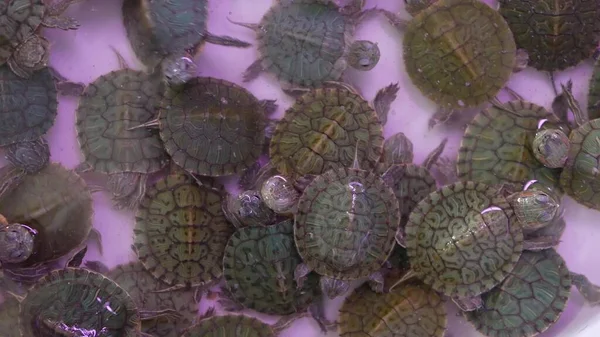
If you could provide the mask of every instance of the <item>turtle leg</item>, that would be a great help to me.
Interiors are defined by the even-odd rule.
[[[300,263],[302,264],[297,265],[294,271],[294,278],[297,284],[297,289],[302,289],[303,287],[304,282],[307,278],[307,276],[311,271],[311,269],[304,263]]]
[[[89,172],[93,170],[93,168],[90,164],[86,162],[82,162],[74,168],[74,171],[79,174]]]
[[[260,100],[259,103],[263,108],[264,106],[264,111],[267,116],[272,114],[277,110],[278,106],[276,103],[277,100],[270,100],[264,99],[266,100]]]
[[[206,42],[213,44],[242,48],[246,48],[251,46],[251,44],[247,42],[228,36],[217,36],[210,33],[206,32],[204,36]]]
[[[321,276],[320,281],[320,285],[323,292],[329,299],[334,299],[345,294],[349,291],[350,286],[350,282],[347,281]]]
[[[175,309],[165,309],[161,310],[151,310],[153,311],[145,310],[139,310],[140,318],[145,321],[158,319],[161,318],[165,318],[171,321],[180,320],[183,317]]]
[[[62,75],[59,71],[52,67],[48,66],[48,68],[54,78],[56,83],[56,87],[59,93],[64,96],[81,96],[85,88],[85,84],[78,82],[72,82]]]
[[[118,50],[113,46],[111,46],[111,48],[115,54],[117,58],[119,65],[120,69],[128,69],[129,67],[129,66],[124,58]]]
[[[557,96],[559,95],[554,76],[554,72],[552,71],[550,71],[547,73],[553,89],[555,96]]]
[[[542,236],[528,239],[523,242],[523,249],[530,251],[538,251],[548,249],[557,246],[561,242],[560,238],[553,235],[546,236]]]
[[[376,95],[373,101],[373,105],[376,112],[382,125],[386,125],[388,118],[388,114],[392,103],[396,100],[399,89],[398,83],[392,83],[386,87],[379,90]]]
[[[571,123],[568,118],[569,110],[569,103],[565,94],[563,93],[556,95],[551,105],[552,107],[552,111],[561,121],[567,125]]]
[[[146,187],[147,175],[133,172],[126,172],[122,173],[112,174],[108,176],[107,187],[113,194],[113,200],[115,203],[115,207],[119,209],[136,209],[145,193]]]
[[[242,76],[243,78],[243,82],[250,82],[255,79],[265,70],[262,64],[262,59],[258,59],[252,63],[244,72]]]
[[[309,316],[309,313],[305,312],[303,313],[297,313],[281,317],[273,326],[272,324],[272,329],[275,333],[275,335],[277,335],[282,331],[286,329],[297,320]]]
[[[381,13],[387,18],[391,25],[392,25],[398,29],[401,30],[405,29],[408,23],[408,21],[403,19],[398,15],[386,10],[379,9],[380,14]]]
[[[434,114],[429,120],[428,124],[429,130],[433,129],[436,125],[445,123],[446,122],[454,115],[455,111],[456,110],[446,108],[438,107],[437,111]]]
[[[369,275],[369,280],[368,282],[370,287],[374,292],[379,293],[383,293],[384,287],[384,277],[382,272],[380,270]]]
[[[88,269],[94,271],[101,274],[106,274],[108,273],[110,269],[103,263],[99,261],[85,261],[84,266]]]
[[[452,300],[462,311],[473,311],[483,307],[483,301],[481,297],[482,296],[474,296],[476,297],[460,298],[453,297]]]
[[[426,169],[430,169],[433,165],[435,163],[439,160],[441,155],[443,152],[448,141],[448,138],[444,138],[440,144],[426,157],[422,164],[422,166],[426,168]]]
[[[317,323],[321,329],[321,331],[325,334],[334,327],[337,325],[327,320],[325,316],[324,307],[321,297],[319,303],[316,302],[311,304],[308,308],[308,311],[311,316]]]
[[[433,163],[430,169],[437,179],[439,184],[443,186],[457,181],[458,180],[457,169],[457,163],[455,159],[451,159],[446,157],[440,157],[437,162]]]
[[[516,60],[515,65],[513,69],[513,72],[519,72],[527,68],[529,60],[529,56],[526,50],[524,49],[518,49],[516,53]]]
[[[229,294],[223,294],[222,290],[219,294],[219,298],[217,302],[219,303],[223,309],[223,310],[231,312],[238,312],[244,310],[244,307],[229,296]]]
[[[100,254],[101,255],[103,255],[102,234],[97,230],[98,229],[92,228],[88,236],[88,240],[90,240],[94,241],[97,247]]]
[[[561,83],[561,87],[568,103],[569,109],[572,111],[576,127],[578,127],[585,123],[589,120],[589,115],[588,117],[587,112],[582,109],[579,103],[575,98],[572,93],[572,82],[573,81],[569,80],[566,85]]]
[[[572,272],[570,273],[571,277],[572,283],[577,288],[580,293],[589,304],[593,306],[600,304],[600,286],[594,284],[590,282],[588,278],[584,275]]]
[[[72,268],[76,268],[80,267],[86,254],[87,254],[87,245],[83,247],[83,248],[70,258],[66,265],[66,267]]]

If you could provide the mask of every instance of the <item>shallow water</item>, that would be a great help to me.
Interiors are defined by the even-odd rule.
[[[401,49],[401,35],[381,19],[370,19],[358,28],[356,38],[378,41],[382,56],[376,68],[369,72],[348,71],[348,80],[359,88],[367,100],[371,100],[379,89],[392,82],[399,82],[400,92],[392,107],[384,135],[389,136],[401,130],[414,142],[415,162],[421,162],[430,151],[439,144],[443,137],[451,137],[443,155],[456,156],[462,131],[458,126],[438,127],[428,132],[427,121],[435,110],[435,105],[421,94],[411,83],[404,71]],[[129,46],[121,20],[121,0],[88,0],[70,7],[66,14],[74,17],[81,22],[80,30],[74,31],[45,30],[45,35],[52,43],[51,64],[71,81],[90,83],[101,75],[118,68],[118,63],[111,47],[119,51],[133,68],[139,68],[138,63]],[[576,204],[572,199],[565,197],[567,230],[558,249],[572,271],[585,274],[595,283],[600,283],[600,269],[596,268],[600,230],[597,224],[599,213]],[[108,193],[95,193],[94,197],[95,205],[94,225],[103,234],[104,252],[101,256],[96,246],[90,245],[87,260],[99,259],[110,266],[134,260],[136,256],[130,249],[134,220],[132,212],[117,211],[112,208]],[[213,0],[210,5],[209,30],[215,34],[231,36],[253,42],[254,34],[247,29],[230,24],[225,18],[243,22],[258,22],[274,0]],[[237,49],[208,44],[196,58],[200,76],[212,76],[241,84],[241,74],[257,56],[255,48]],[[62,163],[68,168],[74,168],[82,159],[74,132],[76,99],[61,97],[56,123],[48,134],[53,161]],[[542,335],[547,337],[568,336],[592,337],[600,335],[600,307],[592,308],[584,304],[582,297],[574,289],[567,308],[559,322]],[[531,68],[512,76],[509,86],[531,102],[549,108],[554,95],[546,75]],[[293,100],[281,93],[279,84],[270,76],[261,75],[258,79],[244,86],[261,99],[277,99],[279,106],[276,117],[280,117]],[[588,84],[591,73],[591,61],[586,61],[575,68],[556,74],[556,82],[563,82],[571,78],[574,82],[573,92],[585,109]],[[302,319],[282,333],[282,337],[314,337],[323,336],[312,319]],[[456,316],[454,306],[449,304],[449,334],[455,337],[481,336],[461,318]],[[394,11],[401,11],[403,1],[367,0],[367,7],[376,6]],[[327,302],[327,317],[334,320],[343,299]],[[204,299],[201,304],[201,313],[213,304]],[[276,318],[258,314],[267,322],[274,322]],[[502,92],[499,98],[507,101],[507,96]],[[326,336],[338,336],[335,332]]]

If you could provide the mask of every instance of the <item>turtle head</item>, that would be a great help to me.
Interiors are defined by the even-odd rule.
[[[38,172],[49,164],[50,154],[49,146],[46,140],[40,137],[38,140],[14,143],[7,146],[6,157],[11,164],[22,169],[29,174],[33,174]]]
[[[405,8],[407,12],[413,16],[415,16],[430,6],[438,0],[404,0],[405,2]]]
[[[561,129],[542,129],[537,132],[534,138],[532,146],[534,156],[540,163],[549,168],[557,168],[564,167],[566,160],[567,160],[570,147],[570,142],[568,137]]]
[[[20,263],[25,261],[30,257],[33,252],[34,240],[33,230],[27,226],[20,224],[11,224],[0,228],[0,262],[5,263]]]
[[[370,41],[362,40],[358,40],[353,43],[350,47],[348,58],[348,62],[350,66],[356,69],[366,71],[373,69],[379,61],[380,57],[380,50],[377,44]]]
[[[197,75],[197,67],[190,55],[184,54],[186,55],[176,55],[170,56],[163,60],[162,68],[164,77],[169,84],[174,85],[180,85],[185,83]]]
[[[559,199],[544,191],[536,189],[532,189],[519,192],[509,198],[516,216],[525,231],[530,231],[545,227],[553,221],[559,213],[560,207],[560,203]]]

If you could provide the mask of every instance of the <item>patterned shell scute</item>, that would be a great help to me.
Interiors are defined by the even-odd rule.
[[[107,277],[114,281],[130,295],[138,308],[147,311],[151,311],[167,309],[173,309],[183,317],[175,322],[172,320],[160,319],[143,322],[143,332],[151,334],[156,337],[179,337],[182,330],[191,326],[198,313],[198,308],[197,304],[194,300],[194,290],[178,290],[165,293],[151,293],[162,289],[166,286],[153,277],[151,273],[147,271],[140,262],[133,262],[117,266],[107,274]]]
[[[28,260],[12,267],[27,267],[32,265],[57,259],[66,255],[86,240],[92,227],[93,202],[88,187],[80,176],[56,163],[51,163],[37,174],[24,176],[22,183],[0,200],[0,214],[4,215],[10,222],[24,224],[37,231],[42,239],[36,244],[34,253]]]
[[[512,101],[502,105],[503,109],[493,106],[477,114],[467,127],[459,149],[458,162],[458,174],[460,180],[481,182],[490,185],[494,185],[502,183],[513,183],[521,185],[528,181],[535,179],[548,186],[558,186],[560,170],[547,168],[536,159],[531,148],[540,120],[547,119],[547,125],[559,123],[557,117],[542,107],[529,102],[517,101]]]
[[[272,7],[265,15],[260,23],[262,29],[259,30],[257,38],[264,68],[275,75],[281,81],[302,87],[319,87],[326,81],[336,81],[340,79],[343,72],[347,66],[346,58],[354,29],[354,24],[351,19],[340,13],[337,5],[332,1],[300,0],[302,1],[282,1]]]
[[[406,228],[406,246],[412,268],[419,278],[434,289],[448,296],[461,298],[475,296],[488,291],[501,282],[517,263],[523,248],[523,232],[507,201],[499,195],[497,190],[481,183],[471,182],[460,182],[443,187],[432,193],[418,204],[410,215]]]
[[[0,304],[0,331],[2,331],[4,337],[21,337],[21,334],[19,330],[15,328],[15,320],[19,314],[19,301],[14,297],[9,295],[5,295],[2,304]]]
[[[294,227],[295,240],[299,254],[307,265],[318,274],[344,280],[351,280],[369,275],[378,270],[387,259],[393,248],[400,220],[398,203],[392,191],[377,174],[361,170],[342,168],[335,170],[331,170],[315,178],[305,190],[300,199]]]
[[[222,260],[227,241],[235,229],[228,223],[222,210],[222,199],[218,191],[204,184],[200,186],[188,175],[174,174],[161,179],[148,189],[136,215],[136,223],[134,231],[134,246],[140,260],[146,268],[158,279],[170,286],[176,285],[190,287],[212,285],[222,274]]]
[[[124,23],[128,38],[135,53],[143,63],[152,68],[158,64],[162,58],[175,51],[181,51],[193,48],[203,41],[207,26],[207,19],[208,13],[206,0],[157,1],[153,0],[125,0],[122,9]]]
[[[465,315],[476,329],[487,336],[494,337],[526,337],[535,336],[543,332],[559,319],[566,306],[571,290],[571,280],[569,271],[562,257],[553,249],[548,249],[535,252],[524,252],[521,258],[511,273],[500,286],[483,295],[484,309],[470,312]]]
[[[500,13],[505,19],[514,35],[517,46],[526,50],[529,56],[528,65],[542,71],[553,71],[562,70],[576,65],[585,59],[591,57],[600,40],[600,0],[500,0]]]
[[[516,47],[513,36],[503,18],[493,9],[479,0],[441,0],[419,13],[408,25],[403,41],[404,58],[406,70],[413,83],[423,94],[444,107],[455,108],[475,107],[495,97],[508,80],[515,64]]]
[[[427,286],[421,284],[411,283],[395,289],[389,293],[377,294],[366,286],[356,289],[345,301],[340,311],[338,330],[340,337],[367,337],[371,336],[384,337],[443,337],[446,329],[447,321],[447,315],[443,300]]]
[[[266,227],[247,227],[240,229],[230,238],[226,248],[223,262],[226,285],[234,300],[241,304],[245,307],[265,314],[286,315],[304,311],[320,294],[319,281],[316,274],[311,273],[301,289],[297,289],[294,279],[294,270],[302,261],[296,250],[293,234],[293,220],[286,220],[277,224]]]
[[[213,78],[203,78],[199,77],[189,81],[182,86],[172,87],[168,90],[161,104],[160,119],[161,128],[160,135],[168,152],[175,163],[189,172],[196,174],[210,176],[222,176],[240,173],[255,163],[262,152],[266,140],[264,130],[266,126],[265,110],[256,97],[242,87],[230,82]]]
[[[80,99],[76,114],[77,137],[86,162],[92,166],[96,172],[109,174],[126,172],[145,173],[157,172],[167,164],[168,157],[156,130],[145,128],[128,129],[138,126],[155,118],[159,86],[159,82],[142,72],[128,69],[124,69],[111,72],[98,78],[86,88]]]
[[[590,120],[600,118],[600,59],[596,61],[594,65],[592,77],[589,84],[588,101],[588,114]]]
[[[19,319],[20,328],[24,336],[65,336],[60,331],[84,331],[88,334],[101,332],[106,336],[136,337],[140,329],[140,317],[134,302],[128,294],[113,281],[97,273],[82,269],[67,268],[53,272],[41,280],[30,290],[21,304]]]
[[[569,137],[571,145],[565,166],[560,177],[560,184],[566,193],[581,204],[600,211],[600,180],[598,179],[600,151],[600,119],[595,119],[584,124],[572,132]]]
[[[194,326],[184,333],[182,337],[238,337],[242,336],[247,337],[276,337],[276,336],[271,327],[268,325],[255,318],[243,315],[228,315],[224,316],[217,316],[202,320],[201,322]]]
[[[5,64],[13,53],[17,45],[22,42],[28,37],[34,33],[40,25],[45,12],[45,6],[43,0],[15,0],[9,1],[5,0],[0,3],[0,65]]]
[[[23,79],[12,72],[8,65],[2,65],[0,69],[0,147],[18,142],[35,140],[46,133],[53,126],[57,113],[57,92],[51,72],[46,68],[37,71],[28,79]]]
[[[292,107],[287,110],[283,118],[277,126],[270,144],[270,153],[271,163],[283,174],[289,176],[302,176],[308,174],[319,175],[331,169],[352,166],[354,160],[356,146],[359,141],[358,158],[361,169],[370,169],[375,167],[383,152],[383,128],[375,112],[363,98],[345,89],[337,88],[330,89],[315,89],[299,98]]]

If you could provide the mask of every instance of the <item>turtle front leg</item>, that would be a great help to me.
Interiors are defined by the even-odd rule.
[[[350,282],[347,281],[321,276],[320,281],[320,285],[323,293],[330,299],[334,299],[345,294],[349,291],[350,286]]]
[[[403,19],[398,15],[386,10],[379,9],[379,12],[383,14],[393,26],[400,30],[404,30],[407,26],[408,25],[408,21]]]
[[[229,36],[216,36],[211,33],[207,32],[204,35],[205,41],[209,43],[218,45],[235,47],[240,48],[247,48],[253,45],[252,44]]]
[[[259,103],[264,109],[265,115],[268,116],[272,114],[276,111],[278,107],[277,100],[270,100],[264,99],[266,100],[260,100]]]
[[[473,311],[483,307],[483,301],[481,297],[482,296],[474,296],[476,297],[462,298],[452,298],[452,301],[463,311]]]
[[[530,251],[538,251],[547,249],[552,248],[556,246],[561,242],[560,237],[552,236],[541,236],[525,240],[523,243],[523,249]]]
[[[433,129],[436,125],[442,124],[446,122],[455,114],[455,110],[447,108],[439,107],[432,117],[429,119],[428,126],[429,130]]]
[[[243,78],[243,82],[250,82],[254,80],[265,70],[262,64],[262,59],[258,59],[252,63],[244,72],[242,76]]]
[[[87,245],[86,245],[79,251],[74,255],[69,260],[66,265],[66,267],[71,268],[76,268],[80,267],[87,253]]]
[[[162,310],[155,310],[151,311],[147,310],[139,310],[139,315],[140,313],[141,320],[146,321],[160,319],[164,318],[170,321],[175,321],[181,319],[182,315],[178,313],[176,309],[164,309]]]
[[[588,278],[584,275],[572,272],[570,273],[571,277],[572,283],[577,288],[580,293],[584,298],[590,305],[595,306],[600,304],[600,286],[594,284],[590,282]]]
[[[383,293],[384,289],[384,276],[382,272],[378,271],[374,273],[370,275],[369,274],[369,279],[368,283],[371,289],[372,290],[377,293]]]
[[[384,125],[387,123],[389,111],[391,106],[391,103],[395,101],[397,97],[399,91],[399,87],[398,83],[392,83],[386,87],[379,90],[376,95],[373,101],[373,105],[376,112],[382,125]]]
[[[311,269],[304,263],[300,263],[302,264],[297,265],[294,271],[294,278],[297,284],[297,289],[302,289],[305,281],[306,281],[308,275],[311,271]]]
[[[48,66],[48,68],[55,80],[57,90],[60,95],[67,96],[74,96],[79,97],[83,92],[86,86],[86,85],[80,82],[72,82],[62,75],[59,71],[52,67]]]
[[[128,172],[113,174],[109,175],[107,183],[107,188],[112,192],[114,204],[117,209],[136,209],[145,194],[146,187],[147,175],[138,173]]]

